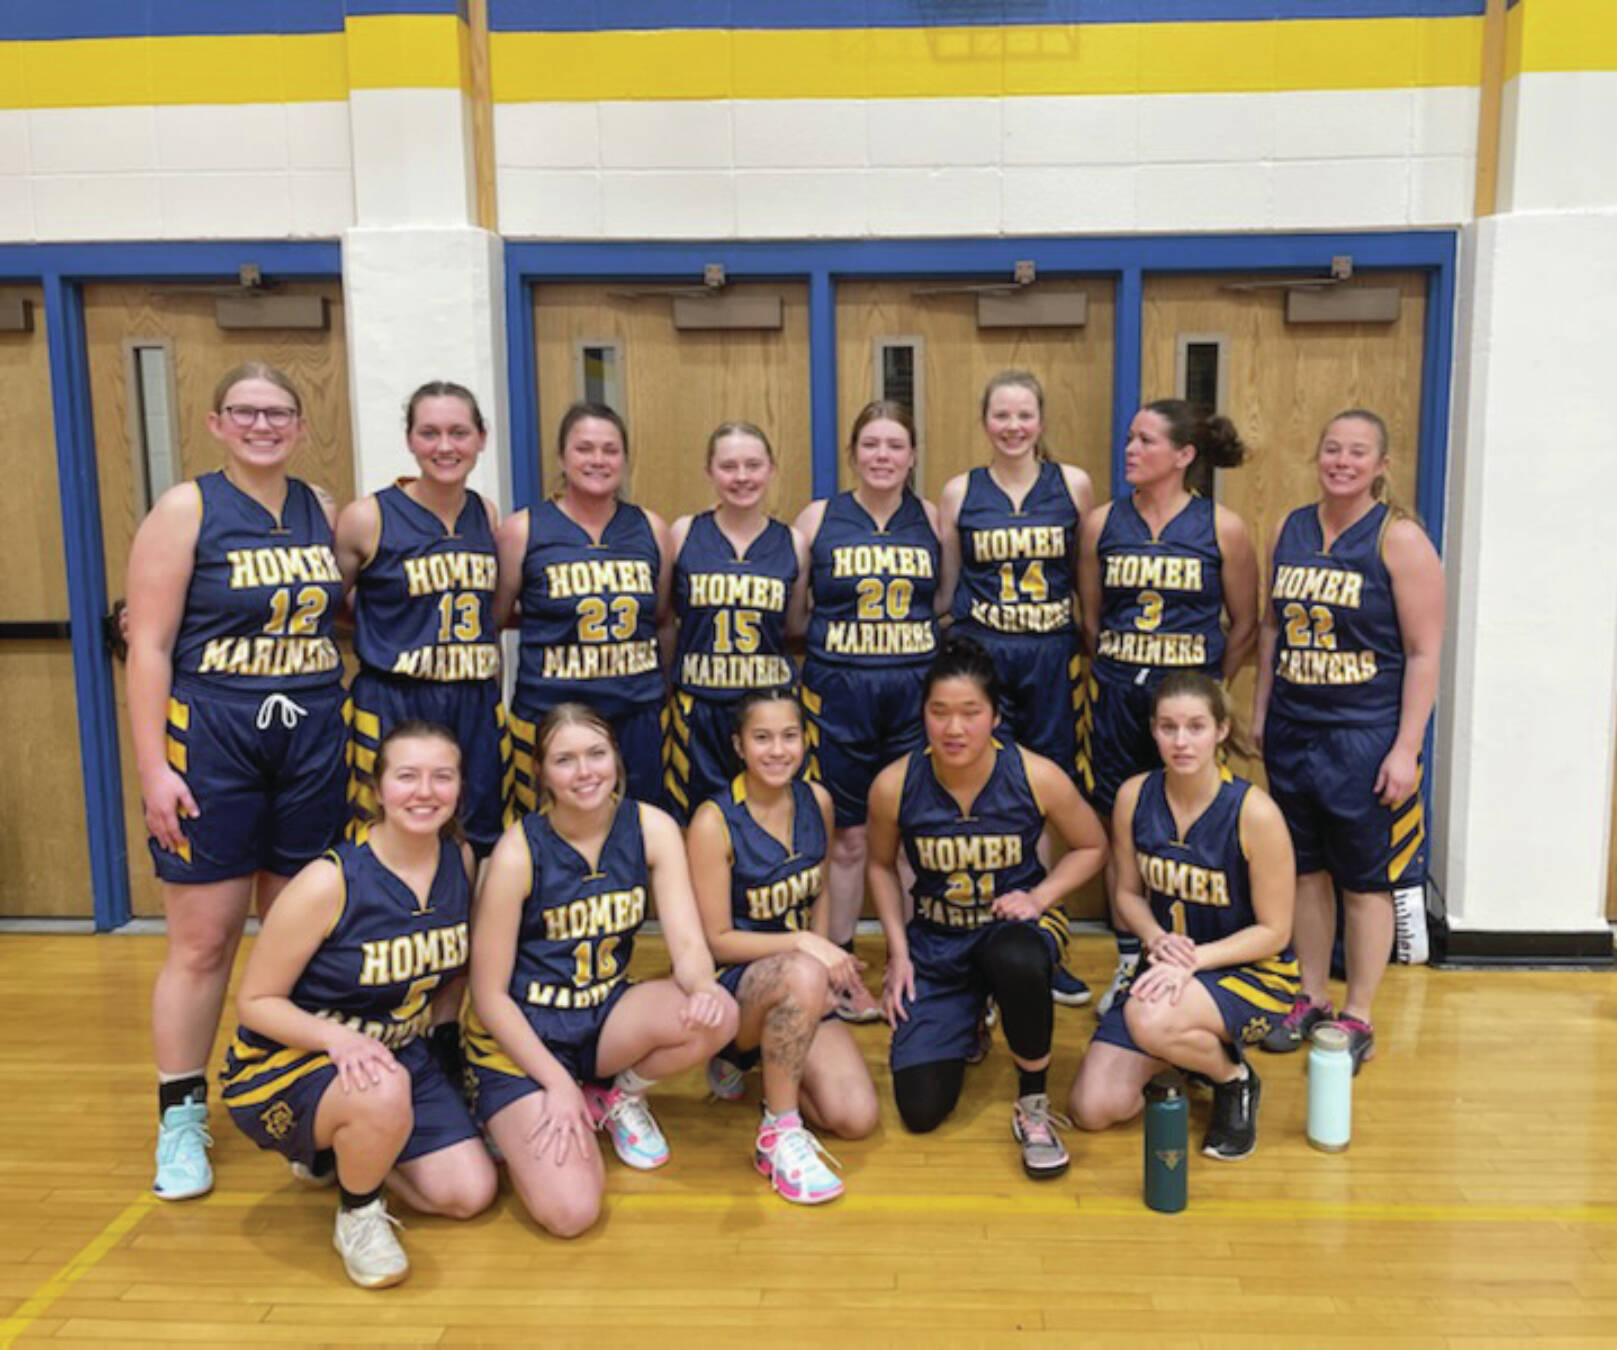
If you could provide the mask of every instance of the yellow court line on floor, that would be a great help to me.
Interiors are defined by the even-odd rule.
[[[1199,1200],[1192,1196],[1188,1212],[1202,1217],[1250,1220],[1445,1223],[1499,1223],[1617,1225],[1617,1204],[1537,1205],[1382,1203],[1287,1200],[1272,1198]],[[835,1205],[837,1211],[876,1214],[958,1214],[994,1221],[1015,1214],[1074,1216],[1135,1217],[1148,1212],[1138,1198],[1098,1198],[1052,1188],[1015,1194],[845,1194]],[[754,1195],[674,1192],[609,1194],[608,1206],[628,1212],[715,1213],[750,1206],[766,1213],[779,1205],[765,1192]],[[215,1192],[206,1202],[209,1206],[251,1207],[279,1198],[301,1203],[305,1192]]]
[[[155,1196],[147,1194],[130,1203],[92,1240],[53,1275],[0,1326],[0,1350],[11,1345],[30,1325],[40,1317],[75,1283],[88,1272],[125,1236],[133,1229],[157,1202]]]

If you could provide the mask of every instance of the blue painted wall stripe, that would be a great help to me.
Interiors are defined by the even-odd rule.
[[[497,31],[534,32],[690,29],[794,29],[1053,25],[1473,16],[1483,14],[1486,0],[602,0],[587,6],[568,0],[490,0],[490,29]]]
[[[531,282],[510,264],[509,244],[505,272],[505,298],[508,372],[509,432],[513,509],[530,508],[540,500],[543,491],[539,460],[544,431],[538,426],[538,400],[532,292]]]
[[[153,36],[341,32],[344,26],[343,0],[263,0],[259,3],[222,3],[218,0],[0,0],[0,40],[45,40]]]
[[[131,911],[116,713],[110,659],[101,637],[101,617],[107,609],[99,491],[89,400],[87,365],[79,287],[57,274],[43,277],[55,437],[71,627],[71,640],[95,928],[104,932],[127,922]]]
[[[838,489],[838,460],[841,430],[838,424],[838,392],[836,346],[836,306],[834,281],[830,273],[822,268],[810,275],[809,310],[811,444],[811,482],[813,497],[830,497]]]
[[[1124,457],[1130,423],[1141,404],[1143,324],[1143,275],[1138,267],[1124,269],[1118,279],[1115,304],[1112,409],[1112,447],[1110,496],[1114,499],[1126,493]]]

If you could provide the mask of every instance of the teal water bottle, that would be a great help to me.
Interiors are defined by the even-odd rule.
[[[1183,1079],[1175,1072],[1164,1072],[1153,1078],[1147,1086],[1144,1128],[1144,1201],[1149,1208],[1164,1213],[1176,1213],[1185,1209],[1188,1201],[1188,1104]]]
[[[1312,1147],[1327,1152],[1338,1152],[1347,1149],[1351,1136],[1351,1105],[1353,1068],[1348,1033],[1334,1024],[1320,1023],[1313,1030],[1308,1060],[1307,1138]]]

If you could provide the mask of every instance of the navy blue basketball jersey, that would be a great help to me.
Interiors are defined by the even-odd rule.
[[[913,665],[929,663],[938,643],[934,607],[942,550],[920,499],[906,490],[899,508],[881,529],[849,490],[827,499],[823,519],[812,543],[810,583],[813,604],[806,644],[810,658],[838,664],[881,665]]]
[[[1212,500],[1195,495],[1154,537],[1129,496],[1113,500],[1098,543],[1102,596],[1097,653],[1099,660],[1126,666],[1198,668],[1217,677],[1221,671],[1225,640],[1222,624],[1222,557],[1216,531],[1216,507]]]
[[[598,544],[552,500],[531,509],[521,591],[520,657],[513,709],[524,719],[533,720],[561,702],[580,699],[608,718],[621,717],[662,699],[664,690],[656,637],[657,583],[661,563],[659,546],[644,510],[626,503],[619,504]]]
[[[1027,775],[1021,750],[1013,742],[994,740],[995,765],[967,814],[936,777],[929,751],[917,751],[910,756],[901,793],[898,817],[899,832],[916,879],[913,890],[916,919],[944,929],[975,929],[996,921],[991,907],[997,896],[1037,886],[1047,875],[1035,852],[1046,822]]]
[[[173,667],[176,677],[190,677],[246,690],[315,688],[341,683],[341,661],[333,636],[333,621],[344,594],[330,526],[315,492],[300,480],[289,478],[280,520],[217,471],[197,478],[202,511],[184,614],[174,644]]]
[[[786,613],[791,592],[799,571],[791,528],[772,518],[741,557],[718,525],[711,510],[694,517],[674,565],[673,596],[679,623],[673,682],[682,691],[711,701],[734,702],[747,690],[791,685],[796,670],[785,652]]]
[[[1386,504],[1378,503],[1325,549],[1317,507],[1311,505],[1295,510],[1285,519],[1275,548],[1270,596],[1279,630],[1270,710],[1300,722],[1363,726],[1398,722],[1401,710],[1404,651],[1390,576],[1382,555],[1383,536],[1391,518]]]
[[[633,954],[634,939],[647,914],[648,874],[638,801],[627,797],[620,800],[595,867],[555,831],[546,813],[536,811],[523,818],[522,826],[532,862],[532,884],[523,906],[516,957],[509,992],[519,1005],[564,1009],[593,1008],[604,1002],[624,977]]]
[[[1138,869],[1154,917],[1165,930],[1189,936],[1197,944],[1211,943],[1251,926],[1254,921],[1248,865],[1239,837],[1240,814],[1251,784],[1243,779],[1226,775],[1214,800],[1193,823],[1182,840],[1166,798],[1164,769],[1146,775],[1132,817],[1132,837]]]
[[[792,782],[793,813],[790,849],[753,819],[746,804],[745,776],[738,776],[726,790],[713,799],[725,820],[731,855],[732,924],[736,930],[760,933],[809,930],[812,910],[823,888],[828,841],[822,814],[811,788],[799,779]]]
[[[443,682],[488,680],[498,677],[500,656],[492,603],[498,575],[495,543],[486,507],[477,493],[470,491],[452,530],[433,512],[410,497],[400,486],[389,486],[376,494],[381,527],[375,551],[359,572],[355,590],[355,650],[363,665],[374,672],[400,677]]]
[[[375,855],[368,843],[343,842],[324,856],[342,868],[344,903],[337,920],[296,981],[289,997],[294,1006],[320,1017],[332,1019],[396,1049],[428,1031],[432,1020],[431,996],[439,986],[460,974],[467,966],[470,889],[461,846],[448,838],[441,842],[439,864],[425,903]],[[272,1049],[277,1043],[242,1027],[230,1052],[233,1059],[251,1060],[247,1051]]]
[[[962,569],[951,609],[956,621],[971,621],[1001,633],[1048,633],[1075,629],[1074,608],[1073,547],[1079,516],[1059,465],[1045,461],[1020,507],[1016,507],[985,466],[971,469],[958,517]]]

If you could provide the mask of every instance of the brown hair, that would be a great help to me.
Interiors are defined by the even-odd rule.
[[[1225,743],[1234,752],[1244,757],[1252,757],[1253,749],[1238,729],[1226,690],[1220,682],[1204,672],[1192,669],[1175,669],[1164,677],[1153,690],[1150,702],[1150,717],[1154,723],[1160,705],[1169,698],[1188,697],[1198,699],[1204,703],[1217,724],[1229,728]]]
[[[462,776],[461,792],[456,811],[440,830],[440,836],[464,843],[465,838],[459,818],[459,809],[464,803],[465,786],[462,749],[453,732],[443,725],[426,719],[406,719],[395,726],[383,737],[377,748],[371,779],[375,787],[376,801],[361,812],[366,825],[376,825],[386,818],[381,808],[379,786],[388,766],[390,748],[400,741],[435,739],[445,742],[455,749],[457,770]]]
[[[406,432],[413,431],[418,406],[424,399],[439,397],[459,399],[466,404],[472,423],[480,434],[486,434],[486,426],[476,397],[464,386],[451,381],[435,380],[423,384],[410,395],[406,405]]]
[[[609,722],[591,706],[580,702],[564,702],[555,706],[540,720],[535,734],[534,772],[541,811],[553,803],[554,798],[544,783],[543,766],[553,739],[564,728],[576,726],[597,732],[606,739],[611,749],[616,769],[615,793],[621,798],[627,791],[626,769],[615,734]]]
[[[1390,437],[1386,421],[1375,411],[1354,406],[1334,414],[1323,426],[1315,450],[1316,460],[1330,425],[1342,420],[1353,420],[1365,423],[1375,431],[1383,466],[1372,483],[1372,498],[1387,505],[1391,519],[1418,519],[1393,498],[1390,481],[1384,467],[1390,453]]]
[[[846,448],[850,466],[855,465],[859,436],[866,427],[877,420],[888,420],[899,424],[905,431],[911,443],[912,454],[917,454],[919,449],[915,425],[910,409],[905,405],[896,401],[883,399],[869,402],[857,414],[852,424]],[[906,488],[913,490],[915,473],[913,462],[906,480]]]
[[[731,420],[720,423],[709,436],[706,449],[705,464],[710,468],[718,443],[727,436],[738,435],[753,438],[761,443],[772,467],[777,464],[775,451],[767,435],[754,423],[743,420]]]
[[[985,386],[980,403],[980,418],[985,421],[993,394],[1001,388],[1017,388],[1026,390],[1034,395],[1042,424],[1045,408],[1045,399],[1042,384],[1032,372],[1018,369],[1006,369],[992,376]],[[1042,461],[1050,458],[1042,433],[1034,447],[1036,457]]]
[[[212,398],[212,410],[215,414],[222,412],[225,399],[230,389],[237,383],[248,380],[262,380],[279,388],[289,396],[299,417],[303,414],[303,403],[300,393],[289,375],[279,368],[261,361],[247,361],[233,367],[222,376],[215,386]]]

